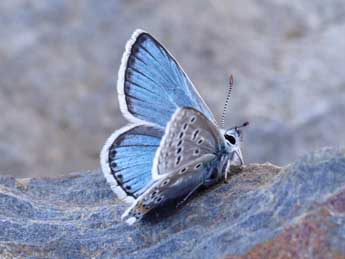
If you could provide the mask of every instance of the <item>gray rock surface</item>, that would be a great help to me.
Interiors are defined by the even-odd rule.
[[[283,165],[307,152],[323,146],[345,146],[344,115],[345,109],[345,5],[343,0],[279,0],[227,0],[155,1],[151,0],[137,1],[105,0],[96,2],[92,0],[80,1],[56,0],[49,1],[5,0],[0,2],[0,174],[14,174],[21,177],[36,175],[46,176],[98,167],[98,151],[111,132],[125,124],[119,112],[115,91],[116,76],[125,43],[134,29],[140,27],[154,34],[178,59],[216,115],[220,115],[225,97],[229,72],[235,76],[235,85],[227,122],[229,126],[248,120],[252,122],[245,137],[245,155],[247,162],[270,162]]]
[[[99,171],[90,171],[57,178],[44,178],[16,179],[12,177],[0,177],[0,258],[74,258],[223,258],[345,258],[345,150],[323,149],[307,156],[288,166],[281,168],[268,164],[254,164],[245,166],[243,170],[232,174],[229,184],[221,184],[199,193],[183,207],[177,210],[170,207],[163,208],[150,215],[137,225],[128,226],[118,220],[126,206],[117,200]]]

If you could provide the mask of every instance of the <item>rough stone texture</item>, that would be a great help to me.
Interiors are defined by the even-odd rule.
[[[98,153],[102,144],[112,131],[124,124],[115,95],[115,80],[125,43],[134,29],[140,27],[154,34],[178,59],[216,115],[220,115],[226,92],[228,73],[235,75],[235,85],[226,124],[230,126],[248,119],[252,123],[245,136],[245,161],[258,163],[269,161],[282,166],[303,154],[323,146],[345,146],[344,118],[345,106],[345,7],[344,0],[223,0],[157,1],[89,0],[81,1],[59,0],[42,1],[20,0],[2,0],[0,4],[0,99],[1,120],[0,135],[0,174],[14,174],[21,177],[37,175],[46,176],[98,167]]]
[[[281,168],[268,164],[254,164],[245,166],[243,170],[233,173],[228,184],[221,184],[198,194],[183,207],[177,210],[170,207],[164,207],[148,216],[138,225],[128,226],[118,220],[126,206],[116,199],[99,171],[79,173],[55,179],[44,178],[18,179],[7,177],[0,177],[0,258],[191,258],[345,258],[345,150],[324,149],[313,153],[286,167]]]

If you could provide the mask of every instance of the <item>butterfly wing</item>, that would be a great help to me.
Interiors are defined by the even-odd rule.
[[[225,143],[225,139],[216,126],[203,114],[193,108],[186,107],[178,110],[173,116],[167,127],[155,159],[153,169],[153,178],[158,179],[167,173],[175,170],[176,169],[183,169],[185,164],[201,156],[208,154],[218,155],[222,149],[226,148]]]
[[[159,146],[163,132],[160,128],[146,125],[130,125],[114,132],[108,139],[101,152],[101,162],[102,170],[106,178],[112,189],[120,199],[130,203],[134,202],[152,183],[152,167],[155,154]]]
[[[192,192],[195,188],[204,184],[206,180],[212,176],[219,177],[224,170],[227,163],[227,157],[229,154],[225,146],[224,138],[214,124],[210,121],[200,112],[192,108],[181,108],[173,116],[167,127],[159,148],[156,153],[153,168],[153,178],[154,182],[132,205],[123,215],[122,217],[127,223],[132,224],[138,220],[149,211],[170,200],[185,196]]]
[[[210,121],[216,121],[209,109],[200,96],[190,80],[176,61],[162,45],[149,34],[141,30],[136,30],[127,44],[125,52],[123,55],[121,65],[119,70],[117,86],[121,110],[126,118],[132,122],[149,122],[165,127],[170,118],[179,107],[192,107],[206,115]]]
[[[166,176],[154,182],[154,184],[142,195],[130,206],[122,216],[122,219],[131,225],[142,218],[146,214],[153,209],[163,204],[172,200],[181,199],[185,197],[197,187],[201,186],[203,182],[204,176],[210,170],[217,168],[217,161],[215,155],[205,155],[185,165],[186,169],[182,171],[178,170],[166,175]]]

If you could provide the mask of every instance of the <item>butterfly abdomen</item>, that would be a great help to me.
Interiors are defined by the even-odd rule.
[[[209,164],[208,165],[205,173],[204,176],[203,183],[204,181],[204,186],[208,186],[207,187],[215,184],[221,180],[222,179],[224,179],[225,168],[227,163],[222,156],[216,156],[219,157]]]

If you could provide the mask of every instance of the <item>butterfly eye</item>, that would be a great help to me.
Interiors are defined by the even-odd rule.
[[[233,145],[237,144],[236,143],[236,138],[234,136],[230,135],[227,135],[226,133],[225,137],[228,142]]]

